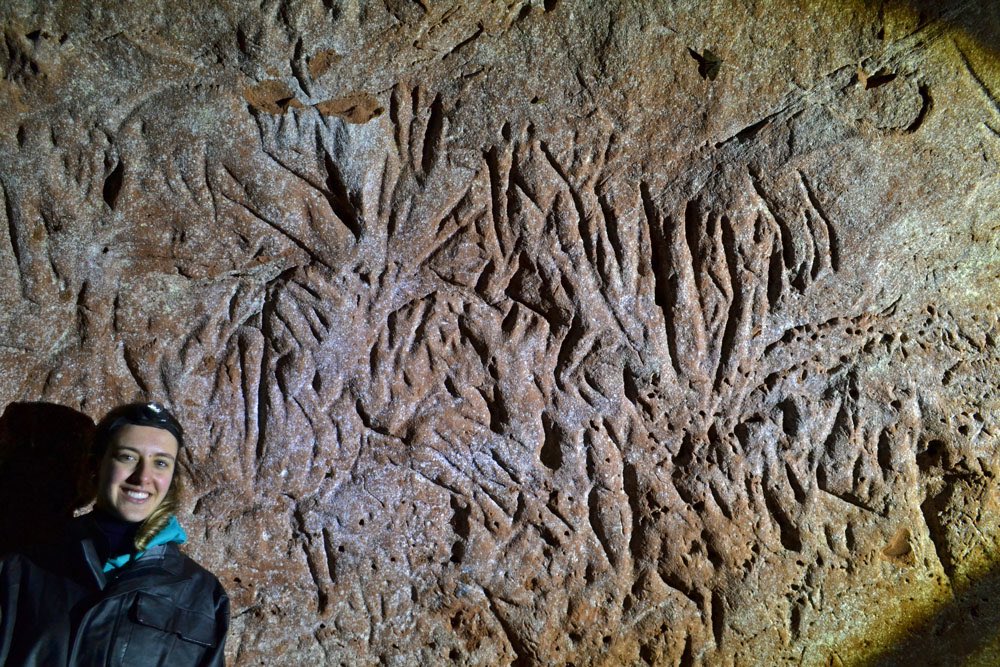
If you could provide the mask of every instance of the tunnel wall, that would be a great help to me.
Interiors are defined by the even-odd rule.
[[[0,402],[53,402],[96,417],[118,402],[149,396],[175,408],[190,443],[181,461],[190,552],[221,577],[234,603],[229,655],[233,664],[697,665],[856,664],[888,654],[994,651],[989,631],[918,643],[950,613],[991,628],[987,595],[997,544],[1000,216],[1000,10],[986,2],[579,2],[564,0],[484,2],[265,0],[258,2],[5,2],[0,93]]]

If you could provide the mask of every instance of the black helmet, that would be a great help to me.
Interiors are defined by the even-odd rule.
[[[177,441],[179,450],[183,445],[183,430],[178,420],[166,407],[157,402],[149,402],[141,403],[137,402],[122,405],[113,409],[104,416],[97,426],[94,438],[93,458],[97,460],[102,459],[108,445],[117,431],[128,425],[146,426],[162,429],[171,433]]]

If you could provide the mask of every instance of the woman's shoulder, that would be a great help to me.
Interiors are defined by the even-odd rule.
[[[180,570],[181,576],[201,584],[202,586],[217,590],[220,594],[225,595],[225,590],[217,576],[199,563],[192,557],[183,552],[175,545],[166,545],[168,549],[171,553]]]

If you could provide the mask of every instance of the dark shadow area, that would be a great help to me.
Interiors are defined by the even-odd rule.
[[[95,426],[89,416],[56,403],[10,403],[0,417],[0,555],[45,539],[60,531],[73,514],[75,508],[82,499],[78,483]]]
[[[993,660],[1000,660],[1000,571],[995,569],[973,583],[929,619],[911,629],[904,638],[873,662],[881,667],[926,667],[974,664],[1000,664]],[[976,655],[992,644],[995,653],[992,660],[983,655]],[[977,658],[976,662],[968,662],[972,658]]]
[[[995,0],[883,0],[881,4],[885,5],[908,8],[915,14],[918,25],[922,26],[935,21],[942,21],[946,24],[959,29],[996,55],[1000,56],[1000,3]]]

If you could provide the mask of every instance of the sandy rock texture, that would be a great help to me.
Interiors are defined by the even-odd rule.
[[[846,665],[963,659],[987,665],[997,656],[1000,429],[1000,4],[984,1],[582,0],[220,0],[207,3],[3,0],[0,86],[0,402],[55,402],[96,416],[117,402],[149,395],[175,407],[192,442],[182,461],[191,552],[221,577],[234,602],[229,657],[234,665]]]

